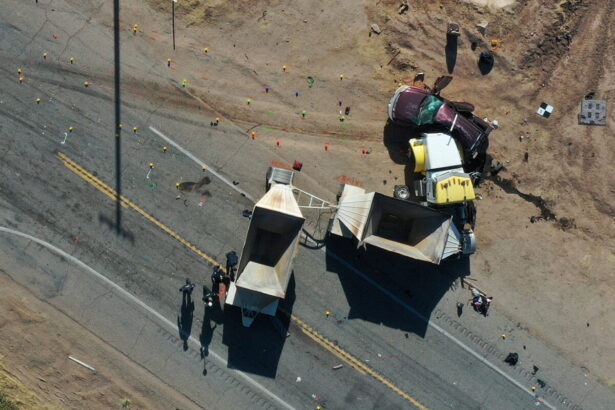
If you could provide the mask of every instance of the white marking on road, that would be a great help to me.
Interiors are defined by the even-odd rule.
[[[254,198],[248,193],[235,185],[225,177],[187,150],[181,146],[176,142],[152,126],[149,126],[149,129],[161,138],[198,164],[202,167],[206,167],[208,171],[218,178],[223,182],[247,198],[254,202],[255,202]]]
[[[165,324],[172,331],[176,331],[176,324],[171,321],[123,288],[118,285],[80,260],[57,247],[45,241],[19,231],[13,229],[0,226],[0,232],[4,232],[16,235],[33,241],[51,250],[76,264],[84,269],[119,292],[119,293],[138,305]],[[291,410],[295,410],[295,408],[252,378],[243,372],[229,368],[229,371],[232,371],[242,378],[248,383],[263,393],[284,408]],[[227,367],[229,362],[211,350],[209,350],[210,355]],[[194,336],[190,336],[189,340],[198,347],[200,343]]]
[[[537,397],[536,394],[492,363],[477,353],[444,329],[421,314],[411,306],[373,280],[356,268],[332,252],[328,252],[324,246],[321,250],[328,253],[335,259],[383,293],[411,313],[415,315],[434,329],[449,339],[476,358],[484,364],[504,377],[516,386],[533,397]],[[207,166],[187,150],[183,148],[151,126],[151,130],[169,143],[173,145],[183,153],[198,164],[202,166]],[[542,398],[540,403],[553,410],[557,409],[548,403]],[[255,203],[254,199],[246,195],[249,198]],[[224,181],[228,183],[226,180],[220,177]]]
[[[394,294],[381,286],[372,279],[350,264],[332,252],[327,253],[341,264],[381,291],[391,299],[426,323],[434,329],[452,341],[464,350],[469,353],[484,364],[508,380],[523,391],[529,394],[533,397],[536,397],[536,393],[519,382],[492,363],[473,350],[444,329],[420,313],[411,306],[402,300]],[[556,408],[542,399],[540,403],[551,409],[555,410]]]

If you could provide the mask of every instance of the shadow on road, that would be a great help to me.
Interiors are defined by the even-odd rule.
[[[451,74],[453,73],[456,63],[457,58],[458,42],[458,37],[447,33],[447,40],[445,48],[445,56],[448,73]]]
[[[183,342],[183,348],[185,352],[188,348],[188,340],[191,334],[191,330],[193,321],[194,304],[189,293],[183,291],[181,310],[177,320],[178,322],[178,329],[180,338]]]
[[[447,260],[438,265],[417,261],[370,246],[365,249],[356,249],[356,241],[332,236],[327,242],[327,270],[338,274],[343,289],[350,308],[348,319],[360,319],[408,332],[424,337],[428,324],[416,315],[401,306],[384,293],[376,288],[370,281],[384,288],[403,302],[409,305],[425,318],[429,318],[439,301],[449,289],[457,285],[457,279],[470,275],[469,258]],[[345,264],[350,265],[362,273],[367,279],[361,277]],[[341,262],[336,256],[345,261]]]
[[[271,378],[275,378],[282,350],[285,343],[290,321],[290,317],[295,299],[295,281],[293,272],[290,279],[285,299],[281,301],[277,316],[273,318],[263,314],[258,315],[250,328],[243,328],[240,309],[227,305],[224,314],[223,342],[228,348],[228,367],[242,371]]]
[[[101,213],[99,215],[99,223],[106,226],[110,229],[116,231],[117,235],[128,240],[133,246],[135,243],[135,235],[130,231],[128,231],[121,227],[118,229],[115,222],[112,219]]]
[[[218,325],[223,323],[223,313],[218,302],[213,303],[211,307],[208,306],[204,296],[203,300],[205,301],[201,332],[200,331],[199,340],[201,344],[201,359],[203,359],[209,355],[209,346],[212,340],[214,331]],[[203,295],[206,295],[210,293],[210,289],[203,285]]]

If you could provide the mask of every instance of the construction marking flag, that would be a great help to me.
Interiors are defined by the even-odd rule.
[[[542,116],[548,119],[553,111],[554,107],[548,104],[543,102],[540,106],[537,111],[537,114]]]

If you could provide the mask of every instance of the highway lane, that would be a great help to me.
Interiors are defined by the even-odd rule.
[[[19,85],[12,76],[15,65],[39,58],[33,51],[20,59],[0,66],[5,73],[1,106],[3,150],[2,174],[16,177],[4,182],[2,195],[20,211],[6,220],[22,225],[44,236],[55,236],[114,280],[148,301],[169,318],[177,313],[176,288],[186,274],[205,284],[210,272],[202,260],[138,217],[126,212],[126,238],[115,238],[105,224],[113,215],[110,200],[72,175],[53,155],[59,147],[108,182],[113,182],[112,113],[108,86],[103,82],[85,90],[81,85],[87,75],[59,66],[30,64],[27,84]],[[533,400],[440,335],[431,333],[414,316],[392,311],[388,298],[352,278],[318,251],[303,249],[297,264],[294,312],[356,356],[364,359],[427,406],[435,408],[468,407],[524,408],[532,404]],[[126,195],[220,261],[228,249],[239,249],[248,225],[240,212],[252,205],[248,200],[214,179],[207,187],[211,195],[201,207],[199,194],[178,193],[174,184],[179,180],[197,181],[204,173],[182,155],[171,150],[163,154],[160,141],[145,131],[149,123],[168,133],[181,136],[209,147],[207,161],[220,165],[256,197],[261,194],[264,171],[275,155],[260,146],[246,147],[246,137],[230,127],[210,128],[208,118],[214,113],[194,114],[199,109],[188,100],[184,104],[193,110],[181,111],[162,106],[155,98],[141,100],[135,96],[125,106],[125,154],[123,175]],[[387,388],[346,368],[341,376],[326,366],[316,366],[313,361],[335,360],[294,328],[291,338],[275,353],[280,355],[274,379],[268,379],[272,388],[290,395],[302,403],[314,392],[326,397],[333,406],[398,408],[403,402]],[[271,366],[251,358],[242,358],[243,365],[255,372],[271,374]],[[270,338],[273,332],[266,321],[261,320],[253,333]],[[343,323],[337,327],[323,315],[325,310],[339,312]],[[225,349],[224,337],[217,328],[212,341],[212,349]],[[63,147],[59,142],[70,124],[76,127]],[[144,179],[148,162],[157,163],[149,181]],[[428,275],[433,273],[432,267],[418,266]],[[37,106],[33,100],[43,94],[45,100]],[[164,91],[173,97],[175,87],[165,87]],[[141,126],[139,132],[131,134],[133,124]],[[298,385],[294,380],[297,374],[304,380]],[[342,245],[340,252],[353,253]],[[15,37],[1,43],[16,43]],[[83,34],[97,28],[85,27]],[[21,214],[31,215],[20,222]]]

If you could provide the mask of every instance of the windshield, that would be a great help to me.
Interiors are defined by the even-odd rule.
[[[428,95],[421,103],[417,115],[410,118],[412,122],[419,126],[427,124],[432,124],[438,111],[442,105],[443,101],[432,95]]]

